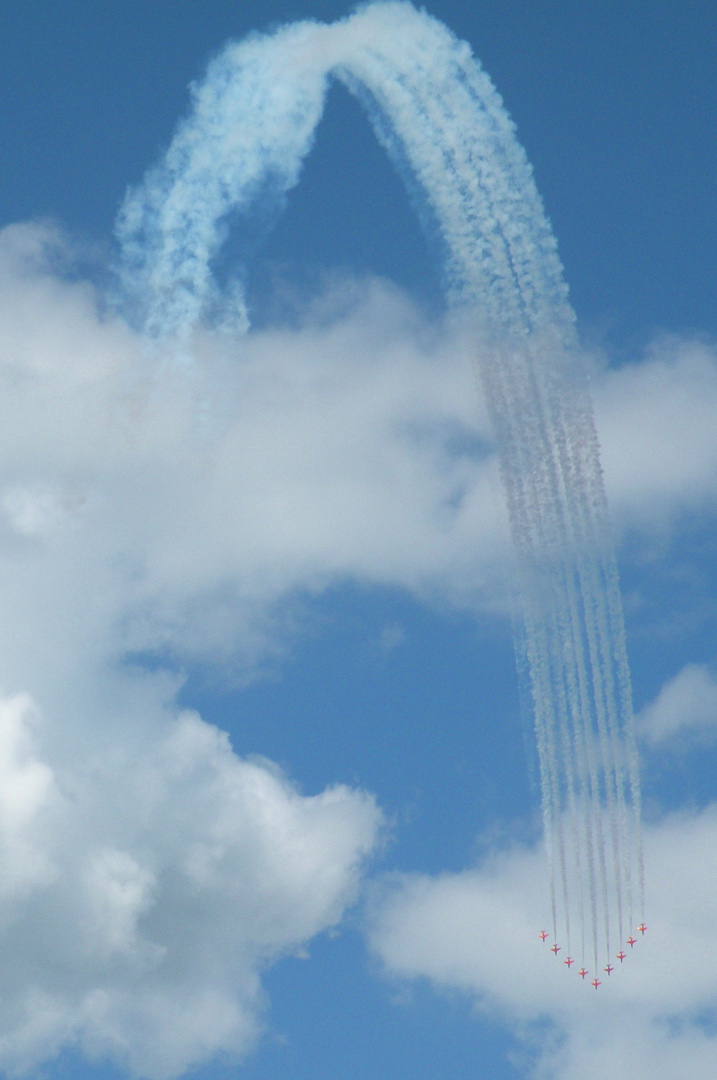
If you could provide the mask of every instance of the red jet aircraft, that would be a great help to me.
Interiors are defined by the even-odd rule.
[[[568,957],[562,962],[569,967],[574,963],[574,960],[570,957]]]
[[[612,970],[614,970],[613,966],[611,966],[608,962],[608,964],[604,969],[605,972],[609,975],[611,974]]]
[[[543,942],[544,941],[548,938],[549,934],[545,931],[541,931],[539,935],[539,936]]]
[[[627,940],[627,942],[630,946],[632,948],[636,942],[636,938],[635,940],[634,937],[630,936]]]
[[[621,963],[623,962],[626,957],[626,955],[622,950],[617,954],[616,954]]]
[[[600,981],[596,978],[592,981],[591,985],[596,989],[597,989],[599,985],[601,985]]]
[[[587,974],[589,973],[588,970],[583,967],[579,971],[580,976],[584,979]]]
[[[556,944],[555,944],[551,947],[551,951],[557,956],[557,954],[560,950],[560,946]]]
[[[643,936],[644,934],[648,928],[643,921],[637,928],[638,932],[639,930]]]

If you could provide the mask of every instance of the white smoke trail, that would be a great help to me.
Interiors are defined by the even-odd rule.
[[[221,300],[212,276],[212,261],[221,247],[224,219],[231,213],[247,215],[258,200],[280,210],[285,192],[296,184],[303,159],[311,147],[325,98],[327,73],[325,63],[311,62],[314,37],[321,29],[309,23],[286,27],[275,37],[254,36],[241,43],[229,45],[210,66],[205,81],[193,90],[193,112],[177,131],[163,162],[146,176],[143,184],[126,198],[115,229],[122,247],[121,279],[125,296],[135,303],[134,317],[150,335],[171,335],[185,332],[207,315],[214,314]],[[239,282],[222,304],[222,311],[239,330],[248,328],[248,316]]]
[[[525,156],[497,92],[467,47],[432,17],[399,0],[372,4],[333,26],[305,22],[228,46],[209,68],[205,82],[194,90],[194,111],[179,128],[163,163],[126,199],[117,227],[122,250],[121,280],[130,311],[150,335],[183,337],[202,319],[229,320],[239,329],[249,326],[240,280],[221,291],[212,272],[229,218],[277,211],[298,177],[320,117],[330,75],[341,80],[364,105],[378,137],[404,179],[423,220],[441,240],[449,302],[464,309],[476,329],[479,371],[498,440],[512,532],[522,571],[520,594],[522,632],[517,636],[529,667],[539,755],[554,934],[563,926],[570,946],[571,913],[578,917],[582,952],[590,938],[594,963],[623,938],[624,906],[632,926],[634,882],[642,911],[644,892],[640,831],[639,776],[617,570],[609,533],[597,442],[588,390],[556,246]]]

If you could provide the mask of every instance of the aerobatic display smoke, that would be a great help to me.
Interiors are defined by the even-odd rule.
[[[597,969],[619,950],[643,913],[639,775],[621,602],[586,374],[555,243],[527,160],[498,94],[469,49],[436,20],[405,2],[374,3],[333,26],[306,21],[229,45],[210,65],[205,82],[195,87],[193,109],[176,134],[163,162],[127,197],[117,227],[122,250],[121,278],[128,311],[149,336],[181,340],[202,320],[246,330],[248,321],[240,278],[219,287],[212,269],[229,222],[240,224],[260,206],[265,218],[280,210],[311,146],[331,78],[340,80],[364,105],[377,136],[402,176],[425,224],[440,239],[450,306],[463,310],[475,334],[477,364],[498,442],[511,528],[519,565],[517,651],[529,677],[538,745],[553,938]]]

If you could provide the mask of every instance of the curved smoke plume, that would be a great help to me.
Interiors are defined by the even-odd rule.
[[[163,162],[127,197],[117,227],[122,249],[121,277],[128,307],[150,336],[181,338],[204,318],[249,327],[240,281],[220,291],[211,272],[229,220],[250,216],[258,204],[277,212],[297,180],[321,115],[330,77],[341,80],[364,104],[377,136],[441,237],[449,303],[463,308],[475,329],[477,362],[498,441],[513,537],[521,570],[517,649],[529,672],[540,762],[554,934],[579,935],[583,956],[610,955],[643,903],[639,778],[617,568],[610,536],[591,404],[556,245],[527,161],[498,93],[467,47],[436,20],[405,2],[375,3],[333,26],[304,21],[227,47],[211,65],[204,83],[194,89],[193,111],[178,130]]]

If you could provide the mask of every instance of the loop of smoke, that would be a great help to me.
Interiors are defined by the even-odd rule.
[[[609,955],[643,904],[639,777],[617,570],[610,535],[592,410],[556,245],[527,162],[498,94],[468,48],[436,20],[405,2],[374,3],[335,25],[302,22],[231,45],[211,64],[205,81],[194,90],[194,110],[178,130],[163,162],[127,197],[117,227],[122,251],[121,275],[126,307],[150,337],[183,338],[203,319],[247,330],[248,318],[239,279],[221,295],[211,273],[229,217],[251,216],[258,203],[280,209],[311,147],[331,76],[341,80],[363,103],[377,136],[398,168],[423,219],[437,228],[443,249],[449,303],[464,310],[475,328],[477,364],[498,440],[513,537],[521,564],[517,651],[529,670],[541,771],[544,821],[549,858],[553,933],[578,931],[582,953]]]

